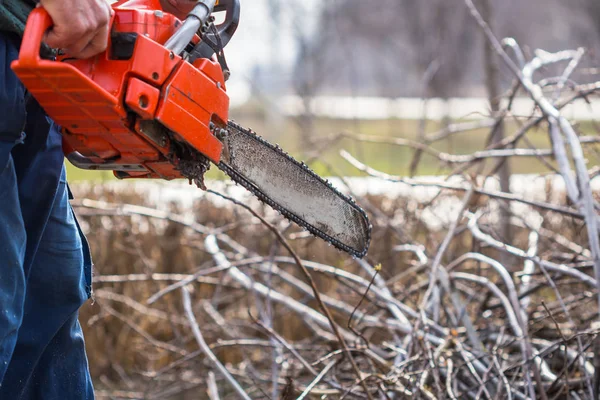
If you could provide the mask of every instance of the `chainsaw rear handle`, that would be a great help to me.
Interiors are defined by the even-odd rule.
[[[43,7],[37,7],[30,14],[25,29],[19,55],[19,62],[22,67],[35,67],[45,62],[50,62],[52,61],[42,60],[40,56],[40,51],[44,35],[53,25],[51,17]]]
[[[45,33],[54,25],[51,17],[47,11],[42,7],[37,7],[31,11],[26,24],[18,60],[20,67],[31,68],[36,68],[46,63],[55,63],[53,61],[41,59],[40,51]],[[97,165],[90,159],[75,151],[63,142],[63,149],[67,158],[75,165],[85,169],[114,169],[109,167],[103,168]],[[85,166],[90,166],[89,168],[85,168]]]
[[[42,7],[37,7],[30,14],[26,25],[18,61],[20,67],[31,68],[36,68],[46,63],[53,63],[55,61],[45,60],[40,57],[40,51],[44,35],[53,26],[53,22],[48,12]],[[63,150],[68,160],[74,165],[82,169],[95,170],[140,171],[142,166],[136,165],[120,165],[108,163],[104,164],[98,164],[91,159],[74,150],[63,140]]]

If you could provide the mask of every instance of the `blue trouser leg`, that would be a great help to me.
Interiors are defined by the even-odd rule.
[[[21,325],[25,294],[25,278],[22,266],[25,254],[26,236],[19,203],[15,170],[12,158],[8,158],[4,166],[0,166],[0,202],[1,206],[0,229],[0,260],[2,260],[0,270],[0,384],[1,386],[16,343],[18,329]],[[0,145],[0,152],[6,154],[8,148],[13,146],[3,141]]]
[[[10,153],[14,146],[21,138],[26,119],[26,114],[24,100],[24,90],[10,70],[7,64],[17,56],[16,49],[9,38],[0,35],[0,266],[0,384],[1,386],[16,343],[18,330],[21,324],[25,295],[25,276],[23,268],[26,246],[26,235],[18,193],[18,183],[15,167]]]
[[[65,176],[63,172],[51,212],[29,272],[23,321],[19,331],[19,337],[6,378],[13,382],[12,386],[14,390],[5,394],[20,396],[11,398],[38,399],[93,399],[93,393],[81,329],[77,319],[79,307],[88,299],[87,287],[89,279],[85,267],[84,252],[87,248],[78,233],[72,209],[69,204]]]
[[[25,107],[25,93],[8,65],[16,57],[17,47],[4,34],[0,33],[0,399],[30,400],[37,399],[93,399],[93,388],[90,379],[81,328],[77,320],[79,307],[89,298],[91,287],[91,263],[87,243],[78,226],[69,203],[60,135],[57,128],[46,117],[38,104],[30,100]],[[26,135],[24,143],[21,136],[25,119],[24,131]]]

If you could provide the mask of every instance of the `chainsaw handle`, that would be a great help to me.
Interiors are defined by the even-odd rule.
[[[239,24],[240,16],[240,0],[220,0],[218,4],[215,7],[214,12],[226,11],[225,21],[217,26],[223,46],[224,48],[231,39]]]
[[[31,11],[26,24],[19,55],[19,65],[23,67],[34,67],[40,64],[41,60],[40,53],[42,42],[45,34],[53,25],[52,19],[48,12],[42,7],[37,7]]]

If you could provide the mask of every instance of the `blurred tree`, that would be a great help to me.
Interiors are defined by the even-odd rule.
[[[314,76],[319,76],[318,92],[339,95],[365,95],[390,97],[423,95],[423,76],[432,71],[427,87],[429,97],[485,96],[485,71],[481,67],[485,57],[482,39],[464,8],[446,0],[380,0],[373,2],[358,0],[338,0],[325,3],[313,38],[304,42],[318,50],[304,49],[298,59],[295,78],[306,80],[306,74],[297,75],[309,62]],[[490,0],[495,10],[495,30],[499,37],[515,37],[525,49],[543,48],[549,52],[582,46],[600,49],[600,0],[581,0],[587,7],[575,7],[570,3],[559,0]],[[499,72],[500,90],[507,88],[510,83],[510,74],[502,68]],[[310,53],[318,57],[318,61],[307,60]],[[589,17],[582,16],[583,10]]]
[[[584,6],[585,6],[587,10],[587,14],[590,18],[596,30],[598,35],[600,36],[600,1],[596,0],[585,0]]]
[[[490,104],[490,110],[493,115],[498,115],[501,110],[501,90],[499,58],[486,38],[481,34],[483,37],[485,63],[484,61],[485,77],[485,83]],[[501,229],[500,236],[502,240],[508,243],[512,243],[510,202],[503,202],[500,214],[501,218]],[[497,170],[500,183],[501,192],[510,193],[510,160],[506,158],[501,160],[495,168]],[[492,0],[481,0],[477,6],[479,6],[482,17],[486,20],[493,33],[496,28],[496,17],[494,5]],[[492,130],[491,145],[503,141],[505,134],[505,127],[503,119],[499,119],[497,123]],[[504,253],[501,258],[503,264],[507,264],[509,257]]]
[[[428,84],[431,96],[448,97],[467,72],[459,58],[469,53],[474,41],[474,26],[463,8],[453,6],[446,1],[438,0],[415,1],[411,0],[381,0],[376,3],[355,0],[331,2],[324,8],[314,44],[326,53],[328,59],[321,66],[321,71],[337,88],[346,84],[345,93],[357,92],[364,94],[391,97],[403,95],[407,92],[420,95],[423,91],[420,79],[433,63],[442,66]],[[299,68],[306,62],[306,58],[299,58]],[[417,81],[405,78],[419,76]]]
[[[418,69],[422,76],[430,75],[430,79],[427,83],[430,96],[435,97],[448,98],[455,95],[457,86],[462,84],[468,71],[466,67],[471,59],[476,35],[475,26],[464,8],[443,0],[432,0],[416,2],[409,0],[401,0],[397,5],[403,8],[403,20],[410,42],[416,53],[415,61]],[[437,66],[434,73],[429,74],[425,72],[431,71],[432,65]]]

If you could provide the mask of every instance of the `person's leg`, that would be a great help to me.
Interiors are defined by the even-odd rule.
[[[0,33],[0,196],[0,388],[7,385],[4,377],[16,343],[18,330],[21,324],[25,294],[25,278],[23,267],[26,245],[26,237],[18,193],[17,177],[11,153],[12,148],[21,140],[26,117],[24,101],[24,89],[10,69],[10,62],[17,57],[18,51],[15,43],[12,38]]]
[[[91,263],[87,243],[79,229],[69,202],[60,135],[56,126],[50,123],[36,104],[28,108],[29,114],[26,132],[31,141],[27,141],[23,147],[13,151],[16,162],[23,219],[26,227],[28,242],[24,265],[27,282],[27,291],[24,314],[13,356],[5,378],[13,383],[7,391],[0,388],[0,398],[23,399],[93,399],[93,388],[90,377],[81,328],[77,320],[79,307],[89,298],[91,281]],[[40,142],[39,138],[45,138],[45,142]]]
[[[87,246],[79,234],[71,207],[68,201],[68,193],[63,169],[59,188],[47,223],[31,266],[28,281],[24,316],[11,366],[10,374],[27,378],[23,385],[22,392],[13,392],[23,399],[93,399],[93,388],[89,374],[82,332],[77,318],[80,306],[88,299],[89,271],[85,258]]]

